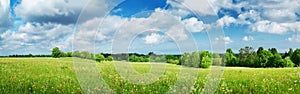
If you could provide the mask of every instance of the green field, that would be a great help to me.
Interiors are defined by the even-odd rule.
[[[58,93],[63,94],[76,93],[84,93],[78,82],[73,65],[73,58],[61,58],[57,59],[53,58],[0,58],[0,93],[5,94],[44,93]],[[244,93],[266,93],[287,94],[285,93],[294,94],[298,94],[300,91],[300,68],[240,68],[226,67],[219,86],[216,93]],[[178,79],[178,73],[181,67],[176,65],[167,64],[166,69],[163,76],[159,78],[159,80],[151,84],[145,85],[139,85],[131,83],[121,77],[115,69],[114,64],[110,62],[104,62],[102,63],[98,63],[99,72],[111,89],[118,93],[132,93],[136,94],[144,93],[142,94],[155,93],[165,93],[169,91]],[[202,69],[190,68],[199,72],[198,78],[194,85],[191,93],[199,94],[204,87],[207,75],[210,71],[210,69]],[[140,73],[147,73],[150,69],[150,65],[142,63],[130,63],[136,71]],[[184,87],[182,91],[186,90]]]

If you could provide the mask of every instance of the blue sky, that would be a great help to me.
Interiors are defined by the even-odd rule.
[[[163,54],[180,54],[188,51],[203,50],[207,50],[215,52],[225,52],[225,48],[232,48],[236,53],[241,48],[247,46],[251,46],[256,49],[261,46],[265,48],[277,48],[280,52],[284,52],[291,48],[300,48],[300,0],[254,0],[250,1],[242,0],[150,0],[113,0],[109,1],[103,0],[92,0],[88,1],[74,0],[38,0],[34,1],[28,0],[0,0],[0,55],[21,54],[50,54],[53,47],[59,47],[64,51],[81,50],[85,50],[93,52],[115,53],[122,52],[130,52],[147,53],[151,51]]]

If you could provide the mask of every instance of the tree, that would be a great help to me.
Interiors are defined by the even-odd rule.
[[[283,61],[283,66],[286,67],[294,67],[294,63],[291,61],[290,57],[286,57]]]
[[[296,49],[293,53],[292,57],[291,58],[291,59],[295,65],[295,66],[299,66],[300,62],[300,49]]]
[[[66,55],[68,57],[72,57],[72,52],[67,52]]]
[[[276,48],[270,48],[272,49],[268,49],[270,50],[272,54],[277,54],[278,52]]]
[[[105,60],[105,57],[101,54],[96,54],[95,56],[95,60],[99,62],[101,62]]]
[[[292,57],[293,53],[293,49],[291,48],[289,48],[288,56],[291,57]]]
[[[31,53],[27,56],[32,57],[33,57],[33,55]]]
[[[259,47],[258,51],[257,49],[257,54],[261,53],[264,49],[263,47]]]
[[[201,68],[209,68],[212,64],[212,54],[207,51],[203,51],[200,56],[200,60],[201,60],[200,64],[199,64]]]
[[[72,56],[76,57],[80,57],[80,52],[78,51],[74,51],[72,55]]]
[[[257,54],[257,60],[254,67],[267,67],[267,64],[269,60],[269,58],[273,56],[273,54],[268,50],[263,50],[258,53]]]
[[[237,66],[238,61],[235,55],[232,50],[232,48],[231,50],[230,48],[226,50],[226,66]]]
[[[111,56],[109,56],[105,59],[108,61],[113,61],[113,57]]]
[[[217,65],[218,66],[222,65],[222,59],[218,53],[214,53],[213,56],[213,65]]]
[[[284,62],[280,54],[276,53],[274,54],[273,55],[273,56],[269,58],[269,59],[266,66],[269,67],[283,67],[283,64]]]
[[[256,54],[253,48],[248,46],[244,47],[246,48],[242,48],[238,51],[240,52],[239,55],[239,64],[240,66],[249,67],[253,67],[255,63],[256,58]]]
[[[54,58],[60,58],[61,56],[61,52],[59,48],[57,47],[56,47],[52,49],[52,54],[50,55]]]

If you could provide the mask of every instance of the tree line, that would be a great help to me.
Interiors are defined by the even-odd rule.
[[[256,51],[250,45],[240,49],[239,53],[235,54],[230,48],[227,49],[225,54],[210,53],[209,51],[198,51],[189,53],[185,53],[182,55],[156,55],[155,53],[151,52],[146,55],[142,54],[133,53],[125,54],[102,54],[104,53],[96,54],[90,53],[87,51],[81,51],[83,52],[78,51],[63,53],[65,52],[60,51],[58,47],[53,48],[51,56],[55,58],[62,57],[77,57],[87,59],[91,59],[95,60],[99,62],[106,61],[111,61],[115,60],[119,61],[140,62],[164,62],[174,64],[187,66],[192,67],[207,68],[213,65],[223,65],[230,66],[249,67],[262,68],[273,67],[292,67],[299,66],[300,62],[300,49],[294,49],[290,48],[289,51],[282,54],[278,53],[277,48],[270,48],[265,50],[263,47],[259,47]]]
[[[288,52],[286,52],[283,54],[278,53],[277,49],[275,48],[270,48],[266,50],[262,47],[259,47],[257,51],[255,51],[252,47],[248,46],[244,47],[246,48],[242,48],[240,49],[238,54],[234,54],[234,52],[230,48],[226,50],[226,66],[231,66],[250,67],[262,68],[273,67],[292,67],[299,66],[300,62],[300,49],[293,50],[291,47]]]

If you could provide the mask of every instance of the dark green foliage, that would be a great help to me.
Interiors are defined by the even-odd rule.
[[[240,52],[237,59],[235,59],[235,57],[231,49],[227,49],[226,54],[226,65],[228,66],[232,66],[251,67],[265,67],[263,68],[270,67],[293,67],[296,63],[296,65],[298,64],[299,66],[300,58],[300,49],[296,50],[293,52],[291,48],[290,48],[289,52],[282,55],[278,53],[277,49],[275,48],[273,48],[266,50],[265,51],[263,47],[259,47],[259,49],[255,52],[252,47],[247,46],[244,48],[242,48],[238,51]],[[291,55],[291,59],[290,57]]]
[[[109,56],[105,59],[108,61],[113,61],[113,57],[111,56]]]
[[[257,54],[257,60],[254,67],[268,67],[267,64],[269,62],[269,58],[274,56],[273,55],[269,50],[263,50],[258,53]]]
[[[295,65],[295,66],[299,66],[300,64],[300,49],[296,49],[293,53],[291,59]]]
[[[224,60],[220,57],[220,54],[216,53],[214,53],[213,56],[213,65],[217,65],[218,66],[222,65],[222,61]]]
[[[232,50],[233,49],[227,49],[226,52],[226,66],[237,66],[238,62],[238,60]]]
[[[152,62],[166,62],[166,59],[164,55],[159,56],[157,55],[151,55],[149,58],[151,63]]]
[[[31,54],[27,55],[30,57],[33,57],[33,55]]]
[[[180,60],[180,64],[183,65],[191,67],[195,67],[206,68],[210,67],[212,64],[212,54],[207,51],[199,51],[197,52],[189,53],[185,53],[184,56],[183,54]]]
[[[290,57],[286,57],[283,61],[283,66],[286,67],[294,67],[294,63],[291,61]]]
[[[129,61],[132,62],[149,62],[150,61],[148,57],[144,56],[142,56],[130,55],[129,57]]]
[[[179,64],[179,60],[176,60],[171,59],[167,60],[167,63],[174,64],[178,65]]]
[[[254,65],[256,61],[255,62],[256,58],[256,53],[252,47],[247,46],[244,48],[242,48],[238,51],[240,52],[239,55],[239,64],[237,65],[241,66],[250,67],[254,66]]]
[[[54,58],[60,58],[61,56],[61,52],[59,48],[57,47],[56,47],[52,49],[52,54],[50,55]]]
[[[268,62],[267,63],[267,67],[284,67],[283,64],[284,62],[280,54],[276,53],[277,54],[273,54],[273,56],[269,58]]]
[[[99,62],[101,62],[105,60],[105,57],[101,54],[95,54],[95,60]]]

